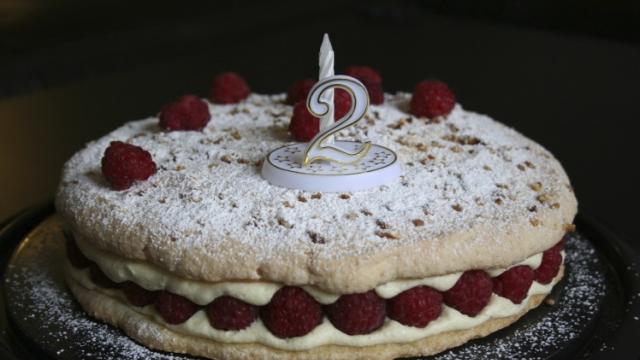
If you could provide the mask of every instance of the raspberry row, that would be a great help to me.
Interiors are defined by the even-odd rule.
[[[332,304],[322,305],[300,287],[284,286],[275,293],[267,305],[255,306],[230,296],[220,296],[204,307],[196,304],[184,297],[165,290],[149,291],[130,281],[116,283],[104,274],[97,265],[83,255],[73,240],[68,240],[67,252],[70,263],[77,269],[89,269],[91,280],[99,287],[110,289],[121,289],[132,306],[143,307],[152,304],[164,321],[170,324],[180,324],[186,321],[201,308],[205,311],[212,327],[221,330],[241,330],[247,328],[259,317],[270,332],[280,338],[290,338],[306,335],[319,325],[326,316],[335,328],[349,335],[358,335],[371,333],[381,327],[387,317],[407,326],[423,328],[440,316],[444,304],[464,314],[473,317],[479,314],[488,304],[493,292],[519,305],[525,298],[533,281],[543,284],[549,284],[559,271],[562,261],[563,240],[544,252],[540,266],[536,269],[523,265],[515,266],[493,278],[484,270],[471,270],[463,273],[452,288],[446,291],[440,291],[424,285],[413,287],[389,299],[382,298],[373,290],[363,293],[342,295]]]

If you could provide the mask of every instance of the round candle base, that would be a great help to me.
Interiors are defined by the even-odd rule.
[[[274,150],[267,155],[262,167],[262,176],[271,184],[282,187],[307,191],[332,192],[358,191],[382,185],[392,181],[402,174],[396,153],[389,149],[378,145],[373,145],[367,155],[357,162],[350,164],[342,164],[326,161],[313,162],[307,166],[302,166],[302,159],[306,146],[303,142],[284,146]],[[355,151],[363,145],[359,142],[347,141],[335,141],[335,145],[348,151]]]

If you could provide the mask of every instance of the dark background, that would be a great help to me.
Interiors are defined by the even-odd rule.
[[[411,91],[415,83],[426,78],[439,78],[450,85],[465,108],[484,113],[515,128],[544,145],[562,161],[574,183],[582,211],[600,217],[631,239],[636,249],[640,250],[640,232],[637,227],[639,134],[635,130],[640,117],[638,105],[640,80],[640,1],[442,1],[351,2],[343,1],[225,2],[173,2],[169,4],[145,1],[0,0],[0,222],[27,206],[52,198],[63,162],[88,141],[104,134],[123,122],[155,114],[164,103],[188,91],[206,97],[213,74],[233,69],[245,77],[257,93],[283,92],[293,80],[317,74],[317,53],[323,31],[330,33],[336,54],[336,71],[357,63],[379,68],[387,91]]]

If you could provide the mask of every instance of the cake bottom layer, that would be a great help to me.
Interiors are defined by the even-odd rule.
[[[87,289],[67,274],[66,280],[72,292],[83,308],[92,316],[122,329],[128,336],[153,349],[171,352],[182,353],[222,360],[239,359],[390,359],[405,356],[431,355],[462,344],[472,339],[485,336],[511,324],[531,309],[537,307],[545,298],[546,294],[532,295],[518,313],[510,316],[490,319],[477,326],[462,330],[449,331],[430,336],[413,342],[377,345],[358,347],[330,345],[319,346],[305,351],[291,351],[276,349],[256,343],[224,344],[206,338],[178,333],[152,320],[148,317],[136,311],[128,305],[97,290]],[[564,269],[562,268],[557,279],[561,277]]]

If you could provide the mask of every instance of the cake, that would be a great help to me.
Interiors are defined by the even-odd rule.
[[[130,337],[153,349],[218,359],[381,359],[434,354],[506,327],[542,302],[564,275],[562,238],[571,228],[578,207],[569,180],[559,162],[544,147],[484,115],[468,111],[454,101],[442,115],[423,116],[416,110],[415,93],[377,94],[363,122],[338,134],[344,139],[370,139],[396,152],[404,174],[393,182],[367,190],[348,193],[308,192],[270,185],[259,172],[268,151],[293,141],[287,130],[294,110],[284,94],[270,95],[248,94],[248,88],[225,88],[206,101],[190,96],[166,107],[159,116],[128,123],[81,149],[64,166],[55,204],[68,234],[65,274],[68,287],[87,314],[120,328]],[[147,163],[149,172],[136,178],[116,178],[128,151],[135,153],[139,170]],[[440,104],[426,103],[428,109],[438,112]],[[437,86],[415,92],[443,91]]]

